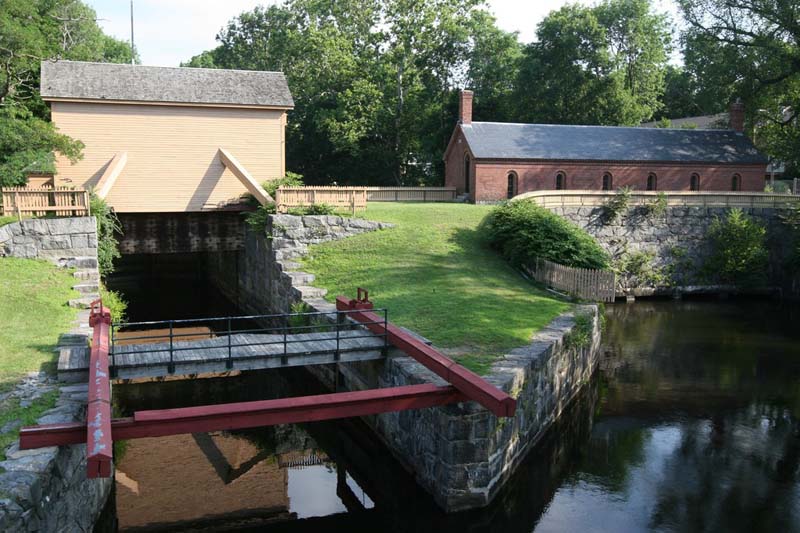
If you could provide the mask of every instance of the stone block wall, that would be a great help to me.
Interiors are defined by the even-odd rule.
[[[679,290],[683,292],[701,292],[718,288],[710,285],[702,274],[703,266],[711,251],[706,235],[714,217],[725,217],[730,208],[718,207],[682,207],[672,206],[660,215],[649,215],[644,207],[634,207],[610,222],[603,207],[556,207],[549,210],[582,227],[591,235],[616,259],[622,258],[626,253],[645,252],[653,254],[652,267],[659,270],[669,278],[668,283],[659,287],[645,286],[632,279],[633,285],[618,286],[619,292],[639,295],[669,293]],[[787,252],[782,236],[786,231],[779,220],[783,210],[768,208],[742,208],[744,213],[765,225],[768,231],[771,260],[769,276],[770,282],[777,285],[782,284],[782,264]]]
[[[485,506],[492,501],[526,455],[541,439],[590,380],[598,365],[600,329],[597,305],[586,305],[560,316],[534,337],[529,345],[513,350],[498,359],[484,378],[518,400],[516,416],[509,419],[497,418],[473,401],[442,407],[389,413],[364,418],[396,457],[447,513]],[[339,389],[353,390],[430,383],[447,385],[443,380],[405,354],[395,351],[386,361],[340,365]],[[591,342],[581,348],[564,341],[574,326],[576,313],[592,316]],[[329,369],[321,366],[307,369],[332,387],[333,375]],[[320,311],[331,310],[323,306],[314,306]]]
[[[391,224],[334,216],[318,215],[300,216],[277,214],[269,217],[267,228],[263,234],[247,228],[245,233],[244,250],[235,254],[209,254],[209,274],[212,282],[244,311],[255,314],[282,313],[289,312],[292,304],[303,299],[321,299],[325,294],[325,290],[310,286],[315,276],[299,271],[300,265],[296,260],[307,254],[309,245],[344,238],[349,236],[390,227]]]
[[[77,257],[97,257],[97,242],[96,219],[92,217],[75,217],[73,218],[27,219],[0,227],[0,257],[5,256],[24,258],[33,258],[45,259],[62,266],[65,260]]]
[[[19,450],[18,443],[13,443],[6,451],[6,460],[0,462],[0,531],[91,531],[104,506],[113,484],[113,478],[90,479],[86,478],[86,444],[25,450]],[[58,386],[46,375],[32,375],[8,395],[16,395],[25,402],[56,388],[61,392],[55,408],[45,412],[36,423],[42,424],[85,421],[85,416],[88,388],[87,384]]]

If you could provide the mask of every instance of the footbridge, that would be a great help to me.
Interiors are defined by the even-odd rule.
[[[221,317],[201,319],[114,323],[110,327],[109,372],[111,379],[155,378],[176,375],[187,376],[243,370],[253,370],[373,360],[385,357],[389,348],[388,336],[385,332],[388,323],[387,310],[375,310],[376,321],[357,322],[350,317],[358,311],[340,310],[330,314],[317,312]],[[77,347],[64,352],[58,364],[59,376],[69,381],[86,381],[90,365],[90,349]],[[373,333],[368,326],[382,326],[383,333]]]
[[[112,471],[113,441],[189,433],[197,433],[346,418],[474,401],[498,417],[513,417],[516,411],[515,399],[452,360],[409,332],[389,322],[385,310],[374,310],[366,291],[359,289],[357,298],[337,297],[337,310],[325,319],[318,313],[217,318],[226,324],[226,334],[217,336],[199,331],[183,331],[185,326],[176,327],[177,321],[167,321],[167,331],[123,337],[100,300],[92,304],[90,319],[93,335],[88,360],[72,355],[59,363],[74,365],[74,371],[88,372],[89,389],[86,422],[29,426],[20,430],[20,449],[87,443],[87,477],[109,477]],[[166,409],[138,411],[131,417],[113,419],[111,415],[111,383],[114,377],[184,373],[194,374],[211,369],[229,370],[332,363],[384,357],[390,346],[403,351],[446,381],[446,386],[432,383],[267,400]],[[236,319],[251,325],[242,330],[233,330]],[[148,323],[144,326],[158,326],[162,323]]]

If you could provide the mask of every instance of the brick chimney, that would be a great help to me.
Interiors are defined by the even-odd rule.
[[[738,97],[736,100],[730,104],[729,113],[729,123],[730,129],[740,132],[744,132],[745,106]]]
[[[460,92],[459,107],[459,123],[467,125],[472,123],[472,113],[473,95],[473,91],[467,90],[463,90]]]

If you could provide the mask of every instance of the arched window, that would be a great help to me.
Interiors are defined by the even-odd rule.
[[[556,190],[562,190],[566,189],[566,176],[564,172],[560,171],[556,174],[555,185]]]
[[[515,171],[510,171],[507,175],[507,198],[510,199],[517,195],[518,188],[517,181],[517,175]]]
[[[469,194],[470,190],[470,180],[471,166],[471,162],[469,154],[465,154],[464,159],[464,192]]]
[[[611,174],[607,172],[603,175],[602,182],[602,190],[612,190],[613,186],[613,179]]]
[[[657,190],[657,177],[655,173],[650,173],[647,178],[647,181],[646,190],[650,191],[654,191]]]
[[[740,191],[741,189],[741,176],[737,173],[732,176],[731,185],[731,190],[734,191]]]
[[[695,173],[693,173],[690,178],[690,190],[693,191],[699,191],[700,189],[700,179],[699,174]]]

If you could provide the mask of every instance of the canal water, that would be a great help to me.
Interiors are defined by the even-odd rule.
[[[491,532],[610,531],[800,531],[800,308],[767,300],[690,301],[645,301],[607,306],[603,353],[598,374],[561,420],[530,455],[490,508],[449,515],[443,514],[360,420],[281,426],[240,432],[203,434],[128,441],[119,450],[115,497],[109,510],[122,531],[382,531]],[[291,396],[322,392],[311,376],[299,368],[286,372],[258,372],[231,378],[120,385],[114,391],[117,412]]]

